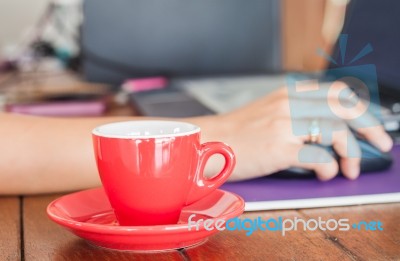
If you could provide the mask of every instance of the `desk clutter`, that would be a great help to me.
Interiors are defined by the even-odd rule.
[[[0,111],[23,114],[46,116],[60,116],[64,117],[77,116],[98,116],[104,114],[110,101],[109,94],[109,86],[102,84],[88,83],[80,76],[81,66],[80,41],[79,30],[81,22],[81,1],[49,1],[40,17],[19,40],[13,43],[8,43],[0,52]]]
[[[12,72],[0,75],[0,109],[5,112],[34,115],[47,116],[60,116],[64,117],[81,116],[100,116],[105,112],[110,101],[109,89],[107,85],[99,84],[87,83],[80,79],[75,73],[62,70],[55,72],[50,72],[43,70],[42,71]]]

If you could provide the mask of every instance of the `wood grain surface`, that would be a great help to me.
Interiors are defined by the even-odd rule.
[[[200,247],[186,250],[191,260],[311,260],[400,260],[400,203],[395,204],[387,204],[329,208],[310,209],[295,211],[270,211],[247,213],[241,218],[253,219],[260,216],[265,220],[272,218],[301,218],[305,220],[321,218],[323,220],[348,218],[350,224],[357,223],[361,221],[382,221],[383,231],[370,231],[351,229],[347,231],[325,231],[318,229],[314,231],[305,231],[301,229],[289,232],[283,237],[280,232],[258,231],[247,237],[244,231],[225,231],[210,239],[207,243]]]
[[[52,260],[60,261],[65,260],[71,261],[76,260],[83,260],[87,261],[92,260],[160,260],[183,260],[182,253],[178,251],[150,254],[134,253],[114,251],[98,248],[88,244],[84,241],[63,228],[54,223],[47,217],[46,210],[47,205],[53,200],[61,195],[53,195],[51,196],[36,196],[24,198],[23,207],[25,249],[24,250],[24,258],[26,261],[37,260],[43,261]]]
[[[199,248],[186,250],[191,260],[285,260],[350,260],[342,250],[337,248],[318,231],[309,232],[301,231],[292,232],[284,236],[278,231],[261,231],[259,230],[247,237],[244,231],[224,231],[213,238],[206,244]],[[268,212],[255,212],[245,214],[242,218],[246,217],[252,219],[256,218],[260,216],[264,220],[271,218],[285,218],[304,217],[297,211],[270,211]],[[335,259],[330,258],[335,256]]]
[[[269,211],[245,213],[241,218],[248,218],[253,219],[260,216],[264,220],[271,218],[301,218],[305,220],[312,218],[317,219],[321,216],[322,220],[348,218],[350,223],[365,221],[382,221],[384,231],[360,231],[351,229],[350,231],[323,231],[318,229],[314,231],[305,231],[301,229],[289,232],[283,237],[280,232],[263,231],[259,230],[246,237],[246,231],[224,231],[212,237],[204,244],[196,247],[172,252],[147,254],[112,251],[93,247],[48,219],[45,212],[46,207],[51,201],[61,195],[45,196],[25,197],[23,201],[24,255],[25,260],[231,260],[370,260],[400,260],[400,227],[398,221],[400,217],[400,204],[388,204],[299,210],[285,211]]]
[[[357,223],[361,221],[371,222],[372,221],[381,221],[383,230],[382,231],[376,230],[374,231],[365,229],[365,225],[362,225],[360,230],[356,229],[349,231],[324,231],[323,234],[325,238],[333,243],[336,247],[344,252],[353,260],[400,260],[400,203],[395,204],[386,204],[358,206],[334,208],[301,210],[300,213],[309,218],[314,218],[323,217],[336,219],[347,218],[350,220],[350,224]]]
[[[21,233],[20,226],[20,202],[18,197],[0,197],[0,260],[4,260],[8,261],[21,259],[21,242],[20,237]]]

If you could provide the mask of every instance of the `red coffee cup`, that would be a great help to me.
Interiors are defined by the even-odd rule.
[[[173,224],[177,223],[181,211],[184,206],[192,203],[207,195],[225,182],[232,172],[235,164],[235,157],[231,148],[222,142],[208,142],[200,145],[200,128],[189,123],[174,121],[129,121],[108,124],[97,127],[92,132],[94,150],[98,169],[102,183],[120,225],[146,225]],[[205,177],[203,173],[207,161],[213,154],[221,154],[225,159],[225,164],[220,173],[210,178]]]

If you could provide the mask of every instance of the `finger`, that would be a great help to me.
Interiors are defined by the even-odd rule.
[[[295,116],[302,117],[316,117],[333,118],[345,120],[351,120],[360,118],[369,108],[344,82],[334,82],[332,83],[322,83],[318,85],[307,85],[307,87],[314,86],[318,87],[317,91],[304,91],[293,94],[289,93],[291,109]],[[367,114],[367,120],[360,122],[365,124],[357,127],[368,127],[381,124],[373,117]]]
[[[354,179],[358,177],[360,172],[361,151],[354,135],[350,131],[344,121],[339,121],[323,119],[318,119],[316,124],[317,124],[320,134],[316,142],[325,146],[332,146],[334,150],[340,158],[340,163],[343,174],[350,179]],[[293,128],[295,132],[301,132],[306,135],[299,136],[302,142],[308,142],[310,139],[308,132],[312,121],[309,118],[308,120],[296,121],[293,122]]]
[[[366,105],[361,101],[352,108],[343,110],[339,108],[345,108],[341,105],[337,105],[337,103],[334,105],[331,104],[331,108],[335,114],[347,122],[350,127],[378,148],[383,151],[388,151],[393,147],[393,142],[389,135],[386,132],[378,119],[371,114],[367,109]],[[338,111],[341,110],[341,112]]]
[[[338,131],[333,134],[332,141],[332,145],[335,151],[340,157],[340,164],[343,175],[350,179],[355,179],[360,175],[361,152],[360,148],[356,139],[352,132],[347,129],[346,130]]]
[[[389,135],[386,133],[379,120],[368,111],[369,107],[343,82],[336,81],[332,83],[310,83],[304,86],[310,90],[299,92],[289,92],[290,100],[290,111],[292,119],[299,119],[307,117],[339,119],[344,120],[348,123],[350,127],[366,138],[370,142],[382,151],[388,151],[393,147],[393,142]],[[312,91],[313,88],[318,91]]]
[[[393,147],[393,142],[389,135],[385,131],[379,120],[368,111],[369,104],[363,101],[349,88],[343,84],[336,84],[337,88],[332,88],[333,91],[329,91],[330,95],[328,101],[329,106],[334,114],[348,123],[350,127],[366,138],[370,142],[381,150],[384,151],[388,151]]]
[[[386,152],[390,150],[393,146],[393,142],[390,136],[386,132],[383,126],[379,123],[377,121],[371,114],[367,113],[362,117],[348,122],[349,126],[371,143],[382,151]]]
[[[336,82],[332,83],[314,83],[296,86],[293,92],[294,88],[289,86],[285,89],[282,89],[270,95],[275,99],[268,99],[269,104],[272,101],[278,103],[273,106],[276,112],[290,113],[290,116],[294,119],[298,119],[306,117],[316,117],[320,118],[345,119],[349,115],[355,118],[360,115],[360,111],[365,110],[365,106],[357,104],[358,99],[356,94],[342,82]],[[352,109],[354,106],[358,106],[357,110]],[[331,84],[333,88],[328,88]]]
[[[293,134],[299,138],[302,143],[310,142],[310,129],[315,123],[319,133],[316,143],[328,146],[333,144],[333,134],[336,132],[346,130],[349,128],[344,121],[335,119],[319,118],[306,118],[300,120],[296,119],[291,122],[292,126]]]
[[[290,167],[296,167],[303,168],[315,171],[317,177],[321,180],[328,180],[332,178],[337,175],[338,171],[338,164],[334,158],[324,149],[317,146],[312,145],[296,144],[291,144],[289,149],[290,151],[289,155],[290,159]]]
[[[374,145],[380,149],[381,151],[386,152],[390,151],[393,146],[393,141],[391,137],[387,134],[383,127],[384,126],[376,126],[374,127],[358,129],[357,131],[362,135],[369,141]]]
[[[366,113],[368,112],[368,106],[361,100],[358,97],[350,88],[343,88],[341,92],[332,91],[324,92],[324,95],[313,96],[312,94],[303,95],[303,97],[298,97],[291,96],[289,100],[290,111],[291,115],[295,120],[303,117],[316,117],[336,119],[347,120],[351,120],[358,119]],[[369,126],[380,124],[378,120],[372,121],[371,120],[370,116],[365,123]]]

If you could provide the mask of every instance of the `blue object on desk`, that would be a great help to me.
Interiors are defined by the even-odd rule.
[[[392,156],[388,153],[382,152],[377,148],[364,139],[358,138],[357,140],[361,150],[361,160],[360,167],[361,173],[367,173],[374,172],[383,171],[387,169],[392,165],[393,161]],[[315,178],[316,176],[315,172],[311,170],[295,167],[297,168],[291,168],[274,174],[275,177],[280,178]],[[340,159],[339,155],[335,152],[332,146],[325,147],[321,145],[315,145],[317,146],[324,147],[336,160]]]

